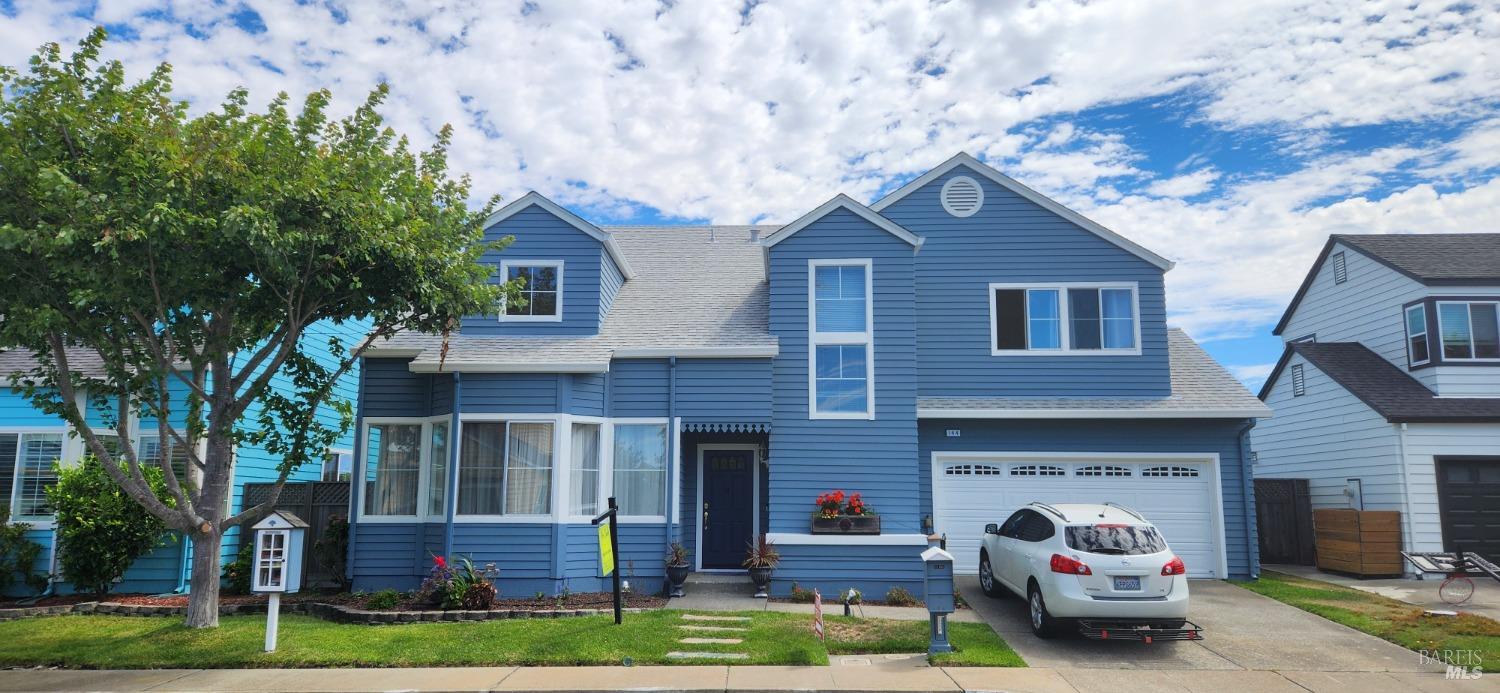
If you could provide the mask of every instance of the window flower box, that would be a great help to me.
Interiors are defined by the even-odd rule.
[[[871,514],[861,515],[839,515],[828,517],[820,513],[812,513],[810,533],[817,534],[879,535],[881,531],[880,516]]]

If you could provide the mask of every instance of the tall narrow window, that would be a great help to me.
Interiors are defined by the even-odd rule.
[[[559,261],[503,261],[501,270],[507,281],[521,280],[522,284],[520,294],[525,301],[507,305],[504,312],[504,320],[560,321],[562,305],[562,284],[563,264]]]
[[[1428,363],[1430,359],[1428,338],[1426,305],[1418,304],[1408,307],[1405,311],[1409,365],[1413,366]]]
[[[1500,315],[1496,315],[1500,306],[1494,303],[1472,303],[1470,307],[1470,319],[1473,336],[1474,357],[1478,359],[1500,359]]]
[[[1102,348],[1101,327],[1100,294],[1099,289],[1068,289],[1070,321],[1070,342],[1073,349],[1090,350]]]
[[[418,424],[374,424],[369,426],[367,442],[367,461],[364,485],[364,514],[374,516],[413,516],[417,515],[420,475],[422,425]]]
[[[667,471],[667,427],[663,424],[630,424],[614,426],[613,491],[623,516],[666,516],[665,494]]]
[[[598,496],[600,469],[600,425],[576,423],[572,425],[568,512],[572,515],[595,515],[598,511]]]
[[[1135,324],[1133,291],[1126,289],[1105,288],[1100,290],[1101,306],[1102,337],[1103,349],[1129,349],[1135,347]]]
[[[551,481],[553,450],[553,425],[549,423],[517,423],[510,424],[508,433],[505,478],[506,489],[504,513],[510,515],[541,515],[550,513]]]
[[[57,482],[55,465],[61,457],[63,434],[22,434],[20,438],[20,449],[17,467],[12,515],[17,518],[50,519],[52,510],[45,491]]]
[[[426,513],[430,516],[446,516],[445,502],[448,483],[448,472],[449,454],[448,441],[449,427],[447,422],[434,422],[431,426],[429,441],[429,469],[427,509]]]
[[[1027,291],[1027,331],[1025,345],[1032,349],[1061,349],[1061,317],[1058,291],[1047,289],[1033,289]]]
[[[869,388],[873,373],[871,321],[870,261],[810,261],[810,272],[814,298],[809,322],[811,383],[810,412],[814,417],[845,418],[873,417],[873,394]]]
[[[502,513],[502,490],[503,486],[506,424],[502,422],[472,422],[463,424],[460,448],[459,489],[457,496],[457,515],[498,515]]]
[[[8,434],[0,433],[0,501],[9,506],[14,486],[19,438],[18,434]],[[0,521],[7,520],[5,516],[0,516]]]
[[[1028,300],[1027,291],[1023,289],[998,289],[993,292],[993,316],[995,327],[995,341],[997,349],[1016,350],[1028,348]],[[1052,299],[1055,303],[1055,292]]]

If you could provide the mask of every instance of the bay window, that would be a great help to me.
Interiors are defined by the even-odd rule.
[[[546,515],[551,513],[554,423],[547,422],[504,421],[469,421],[462,424],[457,502],[457,515]]]
[[[1418,304],[1405,308],[1405,317],[1407,336],[1408,362],[1410,366],[1425,364],[1429,362],[1431,357],[1428,339],[1427,313],[1425,304]]]
[[[639,516],[658,517],[666,515],[666,484],[668,469],[668,436],[666,423],[646,424],[618,424],[614,426],[614,438],[612,488],[622,516]]]
[[[874,371],[872,296],[872,264],[870,260],[811,260],[809,264],[809,279],[813,294],[809,319],[810,418],[874,418],[874,394],[871,387]]]
[[[989,289],[993,355],[1096,354],[1139,354],[1139,311],[1136,284],[1085,284],[1065,283],[1049,285],[990,284]]]
[[[592,516],[599,512],[598,495],[600,480],[601,424],[575,423],[572,428],[569,474],[568,514],[576,516]]]
[[[361,517],[415,520],[424,517],[443,516],[449,452],[448,441],[449,417],[431,419],[370,420],[366,422],[361,494]]]

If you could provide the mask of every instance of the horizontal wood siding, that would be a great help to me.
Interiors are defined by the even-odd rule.
[[[676,385],[676,414],[686,422],[769,423],[771,419],[771,395],[772,363],[770,359],[679,359],[677,364]]]
[[[1404,509],[1410,515],[1408,526],[1412,541],[1410,548],[1416,551],[1443,551],[1443,539],[1436,484],[1435,458],[1445,456],[1475,456],[1500,457],[1500,424],[1410,424],[1406,433],[1407,470],[1409,475],[1410,501]]]
[[[571,378],[571,389],[569,401],[568,413],[592,416],[603,416],[605,412],[605,388],[606,374],[575,374],[567,377]]]
[[[606,251],[603,255],[601,267],[599,313],[599,319],[602,323],[611,307],[624,281],[623,275],[611,256]]]
[[[493,315],[464,317],[460,330],[466,335],[578,335],[597,334],[603,310],[601,306],[601,259],[605,252],[600,242],[537,206],[533,206],[487,229],[484,236],[487,241],[496,241],[510,234],[515,240],[500,252],[487,251],[480,260],[496,269],[490,281],[499,283],[506,279],[499,274],[501,261],[536,260],[563,261],[563,319],[559,322],[503,322]]]
[[[668,408],[669,384],[668,363],[666,359],[613,360],[609,374],[610,417],[666,417]]]
[[[0,426],[18,427],[59,428],[66,426],[62,420],[34,408],[29,400],[25,398],[17,391],[9,387],[8,380],[4,380],[4,384],[0,386]],[[10,374],[0,374],[0,378],[6,377]]]
[[[544,373],[474,373],[463,376],[461,391],[463,413],[500,412],[555,413],[559,411],[560,379],[567,375]]]
[[[450,374],[433,374],[429,376],[432,385],[430,399],[430,412],[433,416],[453,413],[454,376]]]
[[[356,533],[351,567],[355,589],[370,590],[389,588],[410,589],[420,582],[415,562],[425,549],[426,528],[422,523],[360,523]]]
[[[411,373],[408,359],[380,358],[365,358],[362,363],[364,371],[361,415],[365,417],[421,417],[431,415],[432,389],[432,375]]]
[[[843,546],[782,544],[778,548],[782,559],[772,574],[771,592],[774,597],[790,596],[793,584],[808,590],[819,589],[825,603],[825,612],[834,613],[839,594],[850,587],[858,588],[868,600],[884,599],[888,591],[894,587],[902,587],[918,599],[923,599],[923,566],[920,555],[926,546]]]
[[[933,452],[1067,452],[1090,453],[1202,453],[1219,455],[1227,560],[1230,577],[1243,578],[1259,571],[1252,501],[1248,508],[1237,434],[1246,422],[1234,420],[1148,421],[1085,420],[1069,421],[1015,421],[923,420],[920,424],[920,480],[923,514],[931,514],[931,461]],[[945,431],[958,428],[961,437],[948,438]]]
[[[912,246],[843,208],[827,215],[772,248],[770,254],[771,330],[780,339],[780,352],[773,362],[773,425],[770,440],[770,531],[806,532],[814,496],[833,489],[858,492],[883,516],[884,530],[892,533],[915,532],[919,526],[916,469],[916,379]],[[875,366],[875,420],[813,420],[809,418],[808,260],[816,258],[872,258]]]
[[[1124,396],[1157,397],[1170,394],[1162,271],[1134,254],[999,186],[962,165],[883,210],[883,214],[926,240],[917,256],[917,301],[916,318],[920,396]],[[999,357],[991,355],[988,283],[997,282],[1086,282],[1090,281],[1133,281],[1139,283],[1142,353],[1138,356]],[[983,207],[971,217],[955,218],[943,210],[939,199],[942,186],[952,177],[968,175],[984,187]]]

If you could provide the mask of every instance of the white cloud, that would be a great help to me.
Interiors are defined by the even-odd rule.
[[[1247,365],[1235,366],[1230,369],[1233,375],[1253,391],[1257,391],[1265,382],[1274,368],[1276,363],[1261,363]]]
[[[1500,11],[1494,1],[1466,6],[1320,0],[977,3],[916,0],[759,3],[744,17],[741,2],[618,2],[606,0],[431,6],[397,1],[349,3],[337,14],[321,3],[247,0],[268,31],[248,34],[227,17],[242,5],[170,1],[163,5],[16,0],[12,16],[0,15],[0,64],[21,65],[43,39],[72,44],[97,21],[122,29],[107,50],[140,76],[162,59],[174,63],[177,90],[202,111],[240,84],[261,104],[281,90],[298,97],[323,86],[336,92],[335,108],[347,111],[382,79],[394,89],[384,111],[393,127],[422,143],[444,123],[454,124],[453,166],[474,176],[476,199],[535,189],[593,215],[626,215],[647,206],[676,217],[735,223],[789,220],[840,191],[865,199],[963,149],[997,162],[1007,172],[1180,262],[1169,276],[1172,318],[1205,338],[1243,333],[1274,317],[1329,231],[1484,230],[1500,197],[1497,128],[1472,127],[1451,143],[1393,141],[1329,156],[1327,126],[1467,122],[1493,111],[1500,88]],[[1079,122],[1077,111],[1172,94],[1187,118],[1221,130],[1283,137],[1295,166],[1289,174],[1246,171],[1195,151],[1170,178],[1158,179],[1127,123]],[[1408,190],[1381,192],[1398,171],[1414,177]]]

